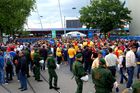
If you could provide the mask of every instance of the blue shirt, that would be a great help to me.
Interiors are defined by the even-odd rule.
[[[12,51],[8,53],[14,58],[16,56],[16,52]]]

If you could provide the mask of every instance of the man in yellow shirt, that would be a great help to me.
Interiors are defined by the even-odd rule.
[[[57,62],[57,64],[61,64],[62,58],[62,51],[60,46],[58,46],[56,50]]]
[[[70,71],[72,71],[72,67],[73,63],[75,60],[76,51],[71,44],[70,47],[68,50],[69,62],[70,67]]]

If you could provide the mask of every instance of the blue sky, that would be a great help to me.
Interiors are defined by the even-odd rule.
[[[37,2],[36,4],[38,8],[39,14],[39,15],[43,17],[40,17],[43,25],[43,28],[60,28],[62,27],[60,14],[59,9],[59,7],[58,0],[39,0],[35,1]],[[79,16],[79,12],[80,8],[89,4],[90,2],[90,0],[60,0],[61,7],[62,13],[62,17],[64,22],[64,15],[66,19],[77,18]],[[28,27],[31,28],[41,28],[41,26],[38,14],[37,14],[36,10],[32,12],[31,13],[31,14],[28,19]],[[76,7],[76,9],[72,9],[72,7]],[[27,29],[27,26],[26,27]]]

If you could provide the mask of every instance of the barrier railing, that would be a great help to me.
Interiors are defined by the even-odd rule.
[[[111,40],[120,39],[135,40],[140,40],[140,36],[111,36],[110,38]]]

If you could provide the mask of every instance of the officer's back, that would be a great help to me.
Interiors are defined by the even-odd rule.
[[[100,61],[99,65],[100,63],[99,67],[92,70],[92,78],[93,82],[95,85],[96,93],[110,93],[112,90],[114,82],[116,81],[115,78],[114,78],[109,70],[105,68],[105,60],[101,58]]]

